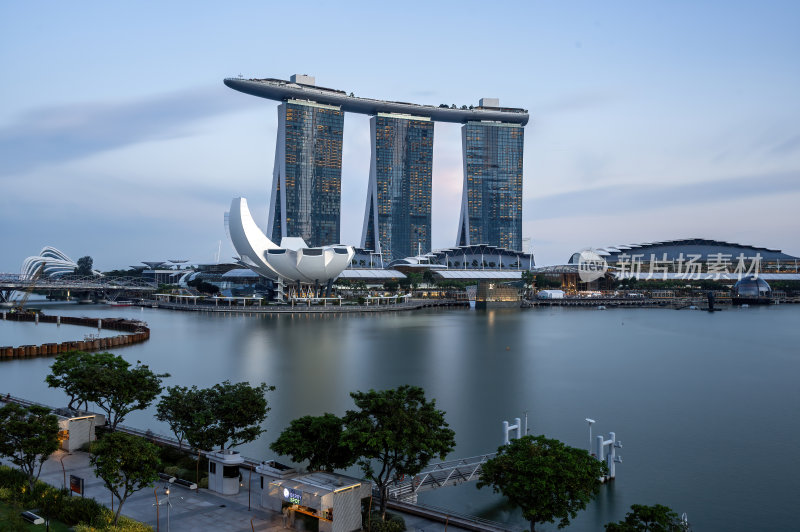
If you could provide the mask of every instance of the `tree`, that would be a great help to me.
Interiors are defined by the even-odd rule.
[[[380,391],[354,392],[350,394],[359,410],[346,412],[344,441],[359,458],[358,462],[367,477],[376,483],[381,495],[380,512],[384,520],[389,483],[402,477],[416,475],[435,457],[442,459],[455,447],[454,433],[445,421],[444,412],[435,408],[435,400],[426,401],[422,388],[404,385],[394,389]],[[375,470],[374,461],[379,469]]]
[[[384,290],[388,292],[393,293],[398,289],[399,285],[400,284],[396,281],[394,280],[391,280],[384,282],[383,285]]]
[[[68,408],[74,411],[82,404],[87,405],[92,386],[89,376],[89,354],[81,351],[71,351],[58,355],[51,367],[51,374],[46,376],[45,381],[51,388],[62,388],[69,398]]]
[[[570,518],[574,518],[579,510],[583,510],[599,489],[599,478],[606,473],[607,469],[604,463],[589,455],[587,451],[571,447],[555,439],[548,439],[543,436],[525,436],[499,448],[496,456],[485,463],[477,487],[491,486],[495,492],[500,492],[522,511],[524,518],[530,522],[530,531],[534,532],[536,523],[551,522],[559,518],[558,528],[568,526]]]
[[[89,399],[105,412],[112,432],[123,421],[126,415],[135,410],[141,410],[147,408],[162,391],[161,381],[170,374],[154,374],[147,365],[142,365],[138,360],[136,366],[131,368],[129,363],[119,356],[109,353],[89,354],[90,368],[89,376],[91,389],[89,395]]]
[[[685,532],[690,530],[688,523],[682,522],[678,514],[668,507],[663,505],[657,504],[652,506],[633,504],[631,507],[632,512],[628,512],[624,520],[616,523],[609,523],[605,525],[606,532]]]
[[[77,267],[74,271],[75,274],[81,276],[93,276],[93,260],[91,256],[85,256],[77,259]]]
[[[404,289],[416,289],[418,285],[422,282],[422,274],[415,272],[408,272],[405,278],[399,280],[399,286]]]
[[[272,391],[276,388],[263,383],[254,387],[245,382],[233,384],[227,380],[208,389],[199,389],[194,386],[186,392],[190,395],[187,400],[193,404],[194,411],[185,428],[185,434],[188,442],[197,449],[210,450],[218,446],[224,450],[227,443],[229,448],[254,440],[265,431],[259,424],[264,421],[270,409],[264,393]]]
[[[89,353],[75,351],[58,356],[51,368],[51,373],[45,379],[50,387],[62,388],[70,398],[68,407],[73,408],[75,404],[94,402],[106,415],[112,430],[132,411],[147,408],[162,390],[161,380],[170,374],[155,374],[148,367],[137,362],[137,366],[133,367],[121,357],[108,352],[98,353]]]
[[[521,278],[524,284],[527,289],[532,289],[536,280],[536,276],[532,271],[528,270],[524,270],[521,274]]]
[[[50,413],[48,408],[36,405],[24,407],[14,403],[7,403],[0,411],[0,455],[6,456],[28,476],[29,486],[32,491],[41,471],[43,464],[52,453],[58,449],[60,443],[58,438],[59,428],[56,416]]]
[[[166,388],[166,394],[162,396],[157,406],[157,412],[155,417],[160,421],[167,423],[179,442],[179,449],[182,448],[182,443],[186,435],[187,429],[191,429],[192,425],[192,419],[197,407],[196,398],[189,388],[182,386],[174,386]]]
[[[309,461],[308,471],[322,470],[332,472],[336,469],[344,469],[354,464],[357,458],[343,440],[343,426],[344,420],[330,413],[326,413],[321,416],[306,416],[293,420],[290,424],[270,446],[271,450],[281,455],[290,456],[291,460],[295,462]]]
[[[116,525],[123,505],[126,499],[133,493],[151,485],[157,480],[160,467],[158,448],[154,445],[141,438],[122,433],[115,432],[106,435],[94,445],[90,459],[97,475],[116,498],[119,502],[114,518],[114,525]]]

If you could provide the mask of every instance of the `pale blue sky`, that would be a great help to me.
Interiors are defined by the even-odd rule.
[[[532,117],[526,131],[524,182],[524,236],[532,238],[538,264],[564,263],[571,252],[587,247],[697,236],[775,247],[800,256],[800,60],[800,4],[793,2],[427,2],[386,5],[380,2],[133,2],[5,2],[0,5],[0,222],[3,226],[0,271],[17,271],[23,259],[48,244],[76,258],[89,253],[103,269],[168,258],[211,262],[221,240],[223,261],[234,253],[226,241],[222,220],[232,197],[246,195],[259,223],[265,223],[274,152],[277,103],[240,94],[221,84],[226,76],[287,78],[295,72],[315,75],[318,84],[370,97],[433,104],[476,104],[480,96],[499,97],[502,104],[527,108]],[[435,125],[433,223],[433,247],[451,246],[455,239],[462,180],[459,125]],[[368,118],[346,115],[343,169],[342,240],[354,244],[361,236],[369,157]]]

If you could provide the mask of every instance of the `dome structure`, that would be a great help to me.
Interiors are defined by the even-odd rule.
[[[41,268],[41,277],[56,277],[67,274],[72,274],[78,266],[78,264],[61,251],[51,246],[46,246],[40,252],[38,256],[33,256],[26,258],[23,262],[21,269],[21,277],[24,279],[31,279]],[[101,275],[98,271],[93,271],[93,275]]]
[[[733,288],[733,296],[734,300],[744,303],[751,303],[768,302],[772,294],[770,286],[763,278],[754,276],[749,276],[742,279],[735,284]]]
[[[232,244],[240,256],[239,263],[261,275],[273,280],[281,279],[292,282],[311,283],[325,283],[339,276],[350,263],[355,253],[353,246],[335,245],[308,248],[302,238],[294,237],[284,237],[280,246],[271,241],[257,225],[253,219],[245,198],[233,198],[228,218],[228,228]]]

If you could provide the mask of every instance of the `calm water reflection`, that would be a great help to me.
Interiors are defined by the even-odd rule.
[[[688,514],[696,530],[787,530],[795,527],[796,479],[800,473],[798,410],[800,406],[800,307],[790,306],[728,310],[717,313],[646,309],[548,309],[482,312],[455,310],[372,316],[308,317],[219,316],[134,308],[80,307],[63,305],[48,312],[73,315],[138,317],[151,324],[151,341],[116,351],[131,361],[140,360],[159,371],[172,373],[169,384],[208,386],[225,379],[263,381],[278,387],[269,397],[272,408],[263,438],[241,449],[247,456],[270,457],[267,446],[294,417],[328,411],[341,414],[352,405],[348,391],[418,384],[443,408],[459,442],[453,458],[492,452],[501,441],[500,423],[528,412],[530,429],[584,448],[589,443],[584,417],[596,418],[595,433],[613,430],[625,445],[615,484],[604,487],[598,500],[573,523],[572,530],[598,530],[604,522],[621,519],[631,503],[663,503]],[[64,403],[62,395],[42,384],[51,360],[34,359],[0,364],[0,390],[54,404]],[[502,520],[521,519],[487,491],[468,484],[425,494],[421,501]],[[128,424],[161,430],[149,412],[131,415]],[[15,327],[0,326],[0,345],[16,343]]]

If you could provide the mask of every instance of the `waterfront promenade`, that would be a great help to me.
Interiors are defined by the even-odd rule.
[[[367,305],[340,305],[336,304],[322,305],[307,305],[303,304],[289,305],[239,305],[229,304],[212,305],[200,303],[184,303],[149,300],[143,300],[137,303],[139,306],[183,311],[217,313],[236,313],[270,315],[305,314],[364,314],[405,311],[439,307],[469,307],[469,302],[465,300],[447,299],[414,299],[405,302],[397,303],[375,303]]]
[[[205,489],[190,490],[177,485],[159,481],[151,488],[146,488],[131,495],[124,503],[122,514],[157,529],[181,531],[212,530],[235,532],[284,530],[281,513],[259,507],[260,480],[258,475],[250,475],[245,470],[240,494],[230,496],[221,495]],[[101,479],[95,476],[88,453],[57,451],[44,464],[40,478],[44,482],[60,488],[68,484],[70,474],[84,479],[85,496],[94,499],[111,509],[111,496]],[[454,516],[445,523],[426,518],[422,514],[436,511],[408,504],[389,503],[390,509],[402,514],[408,531],[444,532],[448,529],[497,532],[516,529],[489,525],[479,526],[475,524],[466,528],[457,527],[460,518]],[[170,498],[171,510],[167,508],[165,486],[170,486]],[[294,529],[302,530],[302,521],[296,520]],[[161,507],[156,512],[156,489]],[[7,460],[0,460],[5,465],[14,466]]]
[[[282,514],[260,507],[261,479],[253,470],[262,462],[245,456],[239,493],[235,495],[224,495],[204,489],[190,489],[160,480],[151,487],[132,494],[125,502],[122,514],[158,529],[169,519],[168,530],[174,527],[176,531],[211,530],[240,531],[253,530],[265,531],[283,529]],[[394,500],[387,500],[387,509],[402,515],[408,531],[446,532],[448,528],[473,532],[517,532],[519,528],[443,509]],[[70,453],[59,449],[44,462],[39,480],[60,488],[67,488],[69,476],[74,475],[84,480],[84,496],[95,499],[111,509],[116,503],[101,479],[96,476],[88,452],[78,451]],[[160,446],[179,448],[179,444],[173,437],[125,426],[117,425],[118,431],[147,439]],[[12,402],[25,406],[37,405],[52,408],[46,405],[8,394],[0,396],[0,405]],[[169,487],[171,510],[166,507],[166,487]],[[7,459],[0,457],[0,464],[16,467]],[[301,521],[296,521],[294,529],[303,530]],[[186,452],[197,454],[194,450],[183,447]],[[155,507],[157,498],[160,504],[158,512]]]

